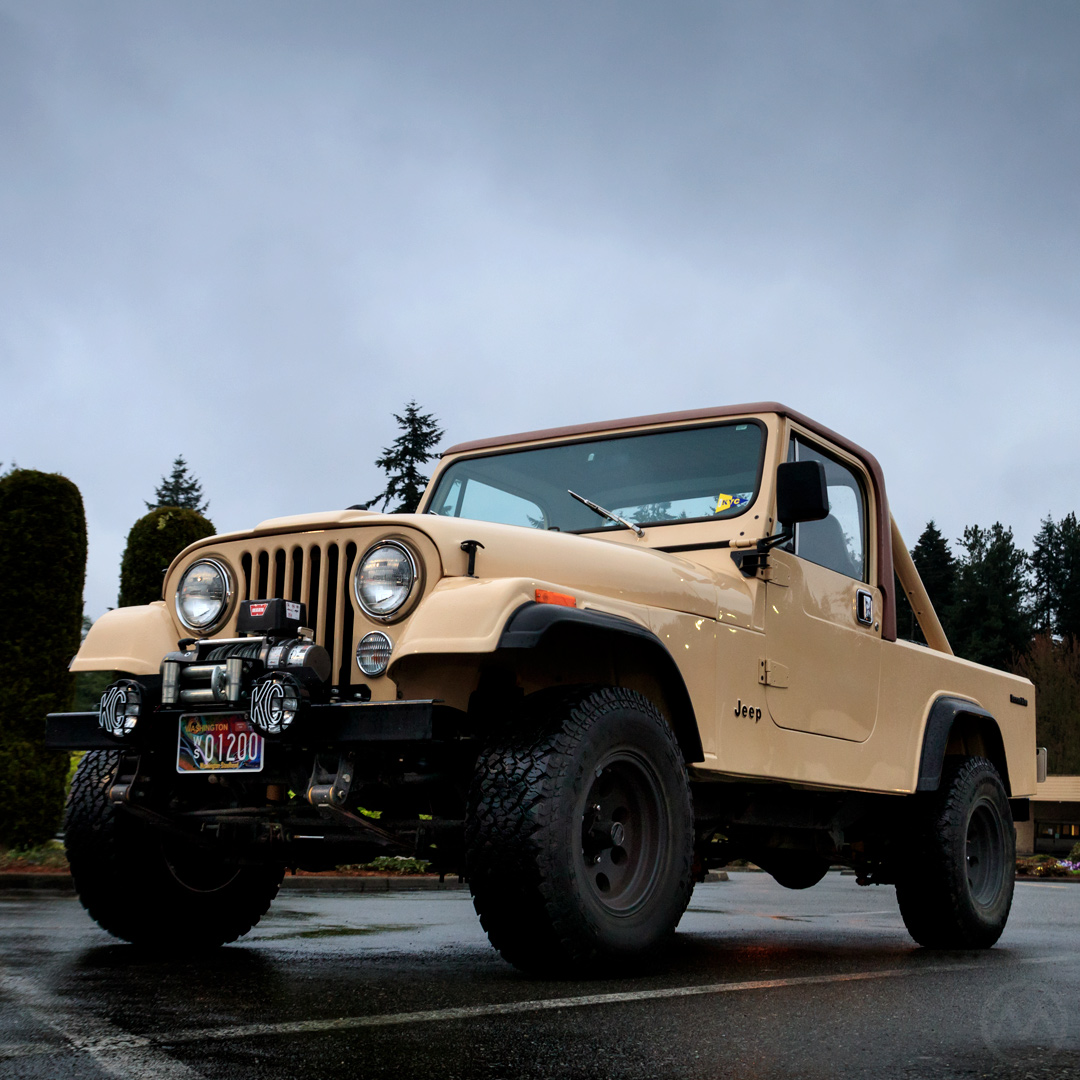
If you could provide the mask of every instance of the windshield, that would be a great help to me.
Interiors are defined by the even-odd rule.
[[[620,523],[604,519],[568,494],[568,488],[638,525],[652,525],[738,516],[754,501],[760,477],[764,430],[758,421],[743,421],[703,427],[665,430],[639,435],[600,438],[458,460],[442,474],[427,510],[438,515],[573,532],[620,529]]]

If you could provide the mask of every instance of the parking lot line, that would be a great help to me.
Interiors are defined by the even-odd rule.
[[[826,975],[743,981],[520,1001],[451,1008],[373,1015],[237,1025],[137,1037],[120,1031],[105,1022],[83,1017],[57,1024],[54,1004],[47,1006],[53,1019],[46,1021],[60,1032],[72,1048],[92,1054],[103,1068],[111,1061],[113,1076],[192,1077],[197,1075],[178,1063],[155,1057],[154,1068],[175,1067],[170,1071],[140,1073],[131,1066],[144,1064],[139,1058],[154,1048],[201,1042],[293,1035],[324,1034],[370,1028],[466,1020],[587,1007],[619,1005],[737,993],[892,979],[975,970],[984,965],[969,961]],[[33,1044],[0,1044],[0,1059],[46,1053],[50,1049]],[[1018,959],[1019,964],[1057,963],[1070,958],[1059,956]],[[3,980],[12,991],[19,993],[9,976]]]
[[[22,1043],[0,1044],[0,1061],[23,1057],[83,1052],[92,1058],[96,1066],[105,1074],[123,1080],[196,1080],[201,1074],[155,1049],[153,1038],[132,1035],[86,1010],[73,1009],[63,999],[47,990],[32,978],[0,968],[0,990],[35,1021],[60,1038],[60,1043]]]

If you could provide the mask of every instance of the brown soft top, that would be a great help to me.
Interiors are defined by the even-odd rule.
[[[805,415],[778,402],[757,402],[656,414],[519,433],[455,444],[442,452],[441,456],[488,450],[506,446],[641,427],[771,413],[789,418],[861,460],[870,472],[876,494],[879,580],[877,585],[883,594],[882,635],[886,640],[896,640],[896,608],[891,540],[891,519],[882,469],[873,455],[847,438]]]

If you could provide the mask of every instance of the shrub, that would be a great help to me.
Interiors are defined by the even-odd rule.
[[[41,844],[57,830],[62,813],[68,753],[43,749],[44,721],[48,712],[69,710],[75,684],[67,666],[79,647],[86,558],[86,528],[82,498],[75,484],[62,476],[17,468],[0,479],[0,640],[4,645],[8,676],[0,686],[0,846],[32,847]]]
[[[426,861],[406,856],[379,856],[369,862],[361,864],[350,864],[338,867],[339,870],[354,870],[375,871],[395,875],[416,875],[426,873],[430,864]]]
[[[176,507],[159,507],[139,519],[130,530],[122,561],[119,600],[120,607],[147,604],[162,598],[163,574],[175,557],[187,546],[214,533],[214,527],[210,521],[194,510]]]

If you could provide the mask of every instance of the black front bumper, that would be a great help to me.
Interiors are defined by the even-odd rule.
[[[287,732],[270,740],[275,745],[300,749],[344,748],[373,743],[430,743],[453,738],[460,733],[462,714],[433,700],[384,702],[351,702],[311,705]],[[46,720],[45,746],[52,749],[83,750],[149,749],[176,742],[180,717],[186,715],[214,716],[216,711],[234,713],[238,710],[159,709],[139,719],[133,734],[122,739],[110,735],[99,726],[97,712],[50,713]]]

